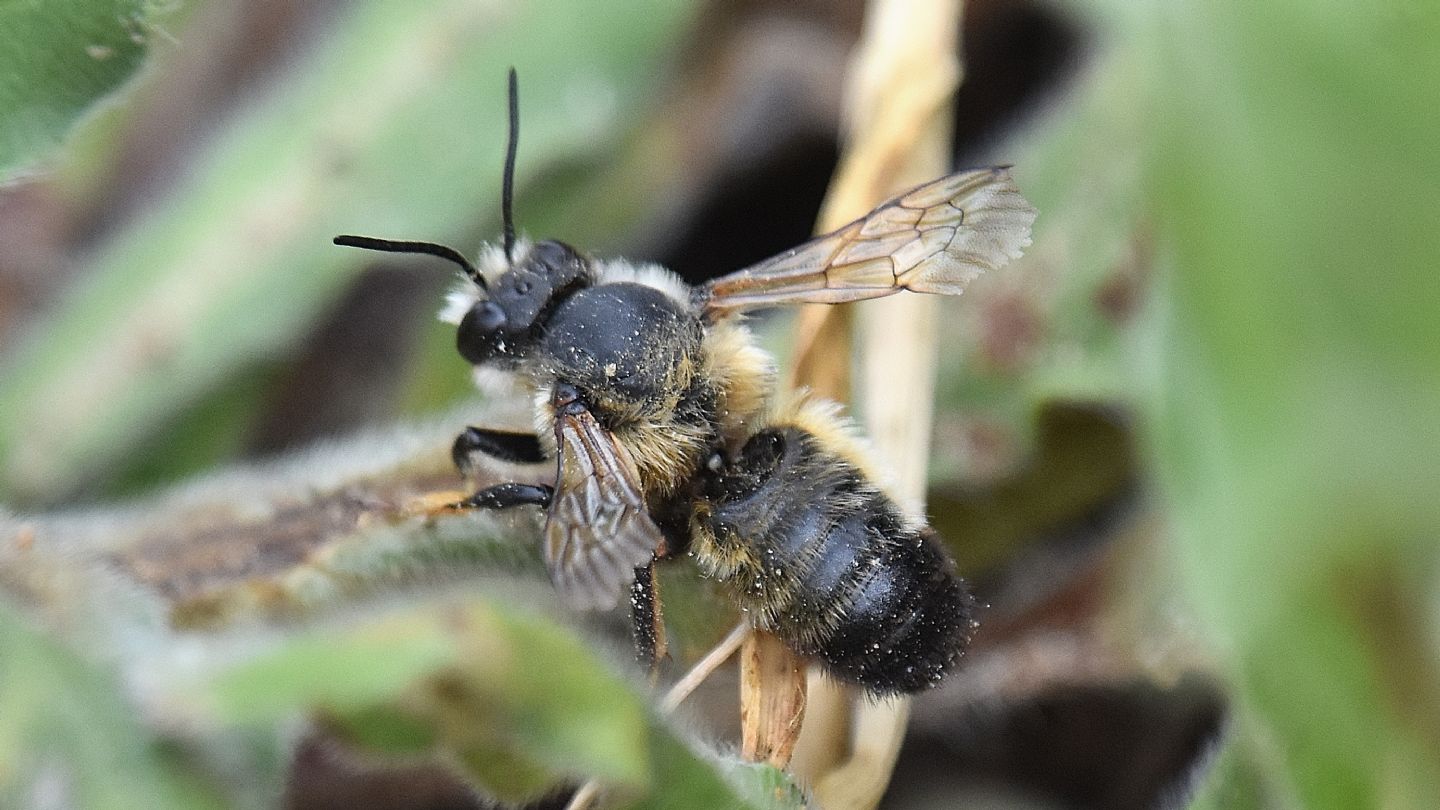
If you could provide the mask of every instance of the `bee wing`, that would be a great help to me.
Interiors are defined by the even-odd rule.
[[[606,609],[614,606],[635,575],[635,568],[649,563],[663,536],[648,514],[635,466],[627,450],[588,413],[556,414],[559,474],[545,529],[545,558],[553,580],[566,600],[576,609]]]
[[[1037,212],[1019,193],[1006,166],[958,172],[912,189],[880,205],[865,217],[757,264],[716,279],[701,288],[699,300],[707,313],[798,303],[841,303],[885,296],[902,290],[955,295],[983,271],[1000,267],[1030,244],[1030,229]]]

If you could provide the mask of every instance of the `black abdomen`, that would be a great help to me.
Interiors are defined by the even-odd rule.
[[[715,575],[726,580],[757,625],[772,631],[799,653],[820,659],[831,674],[882,694],[920,691],[939,682],[962,652],[973,629],[972,599],[928,529],[908,524],[898,507],[851,463],[824,448],[814,435],[793,425],[764,431],[749,441],[739,457],[709,481],[705,508],[697,511],[697,558]]]

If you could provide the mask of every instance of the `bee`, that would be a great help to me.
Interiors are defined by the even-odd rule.
[[[454,508],[495,510],[534,505],[548,511],[542,538],[548,571],[561,596],[576,609],[611,609],[630,591],[642,656],[652,655],[637,627],[655,608],[651,566],[657,557],[689,551],[703,572],[721,582],[755,626],[773,633],[800,655],[819,661],[829,674],[880,695],[916,692],[938,683],[962,654],[975,627],[973,600],[932,529],[886,494],[860,440],[836,405],[812,396],[777,394],[775,362],[754,341],[744,321],[747,311],[778,305],[851,302],[909,291],[956,295],[977,275],[1020,255],[1036,213],[1015,187],[1007,166],[959,172],[904,192],[854,222],[769,259],[695,287],[657,266],[590,257],[561,242],[516,239],[512,207],[518,104],[513,70],[509,82],[510,126],[502,196],[503,241],[485,248],[475,264],[452,247],[342,235],[334,243],[364,249],[437,255],[458,265],[465,275],[441,315],[457,325],[457,351],[478,370],[507,371],[534,394],[535,432],[512,433],[471,426],[454,441],[454,463],[466,474],[481,456],[517,463],[555,462],[554,485],[503,483],[479,490]]]

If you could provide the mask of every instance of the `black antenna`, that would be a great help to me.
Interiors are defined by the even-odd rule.
[[[398,241],[351,235],[341,235],[333,238],[333,243],[337,245],[386,252],[423,254],[435,256],[449,260],[460,266],[468,277],[483,289],[488,289],[485,279],[476,266],[453,248],[433,243],[413,241]]]
[[[516,70],[512,67],[508,72],[509,133],[503,178],[502,195],[502,216],[504,249],[507,260],[514,263],[513,250],[516,239],[513,215],[513,197],[514,173],[518,140],[518,95]]]

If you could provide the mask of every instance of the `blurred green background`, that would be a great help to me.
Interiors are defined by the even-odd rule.
[[[971,665],[919,710],[886,806],[1401,808],[1440,806],[1440,123],[1440,8],[1428,3],[1180,2],[976,0],[965,10],[966,81],[956,100],[956,163],[1008,162],[1041,215],[1028,256],[945,304],[931,514],[990,607]],[[519,227],[600,253],[661,261],[695,281],[759,259],[805,238],[834,163],[842,78],[864,7],[848,0],[689,2],[195,0],[189,3],[68,1],[0,4],[0,247],[0,501],[13,510],[0,541],[20,548],[27,514],[58,527],[77,510],[109,509],[190,477],[378,425],[427,419],[475,396],[449,327],[433,321],[449,275],[420,260],[385,262],[328,243],[341,232],[445,242],[469,251],[497,233],[506,67],[521,76]],[[326,705],[325,723],[390,751],[435,750],[438,694],[503,731],[443,744],[494,795],[531,797],[560,774],[603,776],[658,807],[756,801],[779,776],[735,776],[647,710],[634,686],[595,686],[611,675],[609,658],[586,659],[564,624],[483,602],[472,620],[547,641],[528,651],[535,669],[580,656],[575,682],[629,698],[568,720],[517,678],[456,665],[481,654],[421,635],[382,644],[397,663],[349,692],[291,676],[380,655],[366,623],[321,641],[287,637],[271,658],[205,681],[197,712],[222,728],[198,756],[138,686],[155,651],[77,649],[47,618],[66,608],[12,551],[0,589],[0,802],[7,806],[267,806],[276,795],[235,787],[237,758],[275,785],[304,751],[273,729],[306,705]],[[393,702],[401,686],[451,666],[468,674],[462,686]],[[770,348],[784,354],[784,315],[757,323]],[[574,728],[608,729],[604,751],[576,741]],[[287,803],[322,807],[288,780]]]

